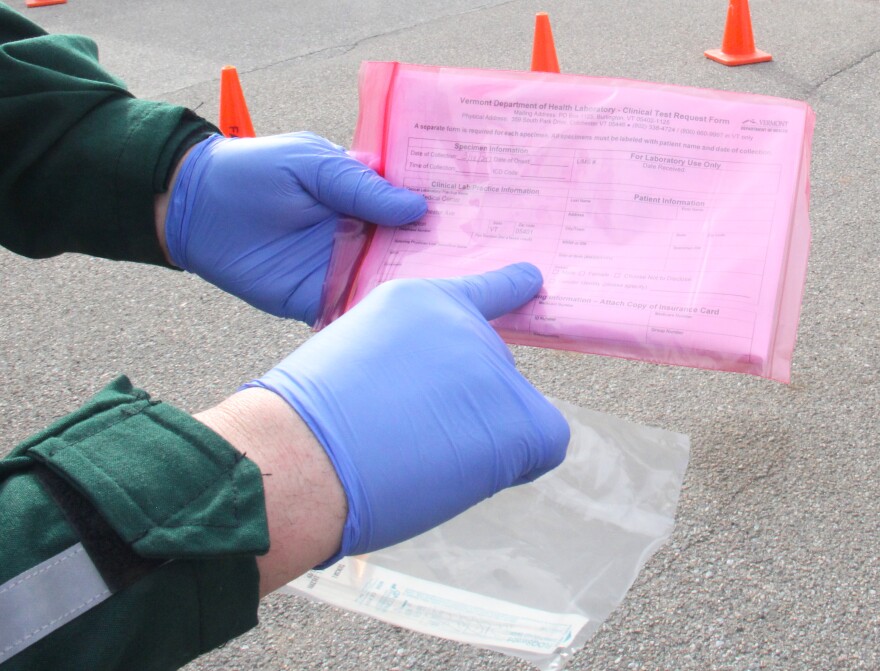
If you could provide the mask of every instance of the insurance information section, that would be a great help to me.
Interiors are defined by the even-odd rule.
[[[566,349],[658,362],[750,373],[788,382],[809,244],[808,173],[813,114],[805,103],[783,99],[629,81],[552,74],[435,68],[391,63],[365,63],[361,73],[361,112],[354,150],[393,182],[424,194],[430,206],[424,219],[401,229],[376,229],[360,262],[348,300],[349,308],[380,283],[394,278],[439,277],[483,272],[517,261],[529,261],[540,267],[546,283],[537,299],[493,324],[508,342]]]

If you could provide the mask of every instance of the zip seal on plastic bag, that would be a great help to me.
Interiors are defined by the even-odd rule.
[[[305,596],[402,627],[515,656],[546,670],[561,669],[574,652],[582,647],[621,601],[643,566],[670,535],[689,455],[689,439],[685,435],[643,426],[555,400],[569,422],[572,436],[564,464],[534,482],[505,490],[437,528],[401,544],[369,555],[347,558],[323,570],[313,570],[289,584],[284,591]]]

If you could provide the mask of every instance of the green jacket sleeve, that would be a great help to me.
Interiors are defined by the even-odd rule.
[[[19,578],[74,548],[86,553],[108,589],[100,602],[57,627],[11,630],[9,612],[0,615],[0,635],[13,631],[0,647],[1,669],[174,669],[256,625],[259,580],[255,557],[269,549],[261,475],[256,465],[188,414],[154,401],[121,377],[80,409],[19,446],[0,462],[0,599],[22,586]],[[19,254],[37,258],[75,251],[107,258],[165,264],[154,230],[154,195],[166,189],[172,168],[185,150],[217,129],[185,108],[133,98],[121,82],[98,67],[95,43],[80,36],[50,35],[0,2],[0,244]],[[32,598],[33,610],[53,603],[53,593]]]
[[[78,410],[15,448],[0,464],[0,592],[34,567],[80,542],[106,577],[113,596],[21,650],[0,665],[3,671],[46,669],[174,669],[256,625],[259,580],[255,556],[269,550],[261,475],[257,466],[206,427],[182,411],[152,400],[122,376]],[[109,528],[124,553],[132,552],[141,568],[132,579],[131,571],[114,585],[124,558],[94,531],[96,519]],[[71,492],[64,503],[58,495],[59,488]],[[19,636],[21,640],[38,632],[36,628]]]
[[[0,2],[0,231],[0,244],[21,255],[39,259],[67,252],[78,252],[107,258],[167,265],[155,235],[153,207],[154,195],[165,190],[174,164],[187,148],[217,131],[215,127],[183,107],[133,98],[122,82],[98,66],[96,45],[87,37],[49,34]]]

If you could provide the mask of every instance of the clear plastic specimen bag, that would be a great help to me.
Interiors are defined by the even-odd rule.
[[[312,571],[286,586],[285,590],[421,632],[506,653],[526,660],[542,669],[558,669],[596,632],[602,622],[621,601],[646,561],[670,535],[689,454],[688,436],[654,428],[645,427],[559,401],[554,401],[569,421],[572,436],[564,464],[532,483],[507,489],[435,529],[402,544],[368,555],[345,559],[325,569]]]

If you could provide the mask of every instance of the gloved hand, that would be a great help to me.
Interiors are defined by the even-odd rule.
[[[350,215],[379,225],[398,226],[418,220],[427,211],[423,196],[393,186],[347,154],[343,148],[309,132],[257,138],[225,138],[215,135],[196,145],[184,159],[173,188],[165,220],[165,240],[172,262],[260,309],[277,316],[292,317],[313,324],[317,316],[336,226],[340,215]]]
[[[328,563],[348,554],[360,554],[398,543],[440,524],[505,487],[531,481],[562,463],[570,433],[564,417],[516,370],[511,353],[487,321],[527,303],[543,284],[539,270],[524,262],[482,275],[436,280],[396,280],[380,285],[353,309],[304,344],[263,377],[244,386],[273,390],[297,411],[327,451],[347,496],[348,512],[340,550]]]

